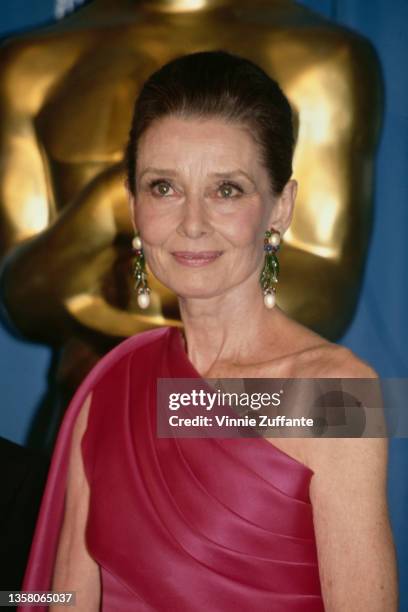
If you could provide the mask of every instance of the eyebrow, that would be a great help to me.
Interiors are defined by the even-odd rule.
[[[160,174],[172,175],[173,176],[177,175],[177,172],[171,169],[163,169],[152,167],[146,167],[141,173],[139,178],[140,178],[145,174],[149,172]]]
[[[236,169],[238,170],[211,173],[210,176],[217,177],[225,177],[232,178],[236,176],[241,175],[245,176],[250,182],[254,183],[253,179],[244,171],[240,169]],[[139,178],[142,178],[143,175],[149,172],[171,176],[177,176],[178,172],[174,169],[158,168],[149,166],[145,168],[141,173]]]
[[[254,182],[252,178],[244,171],[240,169],[236,169],[238,170],[213,173],[209,176],[222,177],[228,177],[232,178],[236,176],[242,175],[246,177],[249,181],[253,183]]]

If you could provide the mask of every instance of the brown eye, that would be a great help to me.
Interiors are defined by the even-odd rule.
[[[169,190],[169,186],[167,184],[163,183],[162,183],[157,186],[157,188],[158,192],[162,195],[166,195],[167,194]]]
[[[166,181],[160,180],[153,180],[149,185],[149,186],[155,195],[156,194],[160,196],[168,196],[171,188],[170,184]]]
[[[239,197],[239,195],[243,193],[243,191],[241,187],[232,183],[224,183],[219,187],[219,191],[223,199],[228,199],[234,197]]]

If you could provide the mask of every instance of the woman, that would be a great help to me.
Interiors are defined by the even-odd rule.
[[[140,307],[146,307],[150,298],[145,258],[153,274],[178,296],[184,331],[168,327],[144,332],[125,341],[98,364],[78,391],[66,414],[56,446],[23,589],[76,590],[76,610],[149,610],[212,611],[241,610],[325,612],[390,612],[396,609],[396,567],[385,494],[386,448],[385,439],[266,439],[160,438],[156,436],[156,382],[158,378],[260,378],[377,377],[371,367],[346,349],[329,342],[286,316],[274,302],[278,268],[276,252],[292,217],[297,185],[291,177],[294,141],[290,106],[277,84],[252,62],[222,51],[197,53],[175,59],[147,79],[136,103],[127,152],[127,186],[135,228],[136,282]]]

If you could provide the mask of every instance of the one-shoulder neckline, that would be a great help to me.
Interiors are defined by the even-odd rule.
[[[175,345],[178,350],[183,365],[183,369],[188,377],[200,379],[203,384],[206,384],[205,378],[199,373],[189,358],[184,346],[184,342],[181,328],[174,326],[168,326],[170,339],[175,341]],[[294,465],[303,469],[313,476],[314,472],[312,468],[276,446],[262,436],[252,438],[258,440],[260,444],[266,445],[272,449],[272,452],[276,452],[286,459]]]

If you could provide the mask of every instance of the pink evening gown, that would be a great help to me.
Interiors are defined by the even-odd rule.
[[[156,382],[158,378],[201,378],[185,353],[180,328],[163,327],[135,335],[123,342],[101,360],[78,389],[65,415],[56,444],[38,519],[22,590],[50,590],[60,529],[62,524],[71,433],[75,420],[86,397],[93,391],[87,429],[81,443],[83,462],[91,493],[86,532],[86,546],[101,569],[101,611],[106,612],[202,612],[206,610],[217,612],[324,612],[321,590],[309,486],[314,471],[261,438],[158,438],[156,434]],[[18,610],[29,612],[32,608],[21,606]]]

